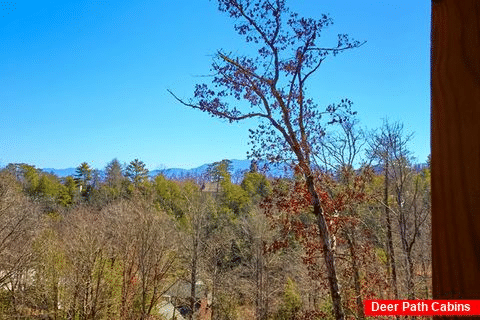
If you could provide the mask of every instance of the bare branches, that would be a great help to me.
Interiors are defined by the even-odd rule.
[[[186,106],[206,112],[218,117],[227,119],[232,122],[233,121],[238,121],[243,120],[249,118],[260,117],[269,118],[269,114],[258,113],[254,113],[242,114],[237,111],[219,111],[216,107],[215,109],[215,104],[209,106],[205,105],[198,105],[186,102],[179,98],[171,91],[167,90],[174,98],[182,104]]]
[[[0,276],[0,285],[4,285],[4,282],[14,274],[24,271],[26,264],[31,256],[31,252],[28,250],[38,229],[34,227],[36,217],[39,212],[38,207],[31,202],[21,193],[14,176],[5,170],[0,172]]]
[[[347,44],[346,46],[342,47],[339,45],[340,46],[336,48],[312,47],[307,50],[311,51],[318,51],[329,52],[327,51],[334,52],[338,52],[336,53],[343,51],[355,48],[358,48],[364,45],[364,44],[368,42],[366,40],[362,42],[355,41],[353,44]]]

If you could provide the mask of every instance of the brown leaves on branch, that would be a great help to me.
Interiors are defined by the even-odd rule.
[[[303,179],[297,179],[291,186],[281,182],[274,185],[273,193],[262,203],[262,207],[271,224],[271,228],[279,228],[282,236],[264,247],[266,252],[277,251],[292,245],[292,241],[296,241],[302,245],[305,251],[303,262],[307,265],[317,265],[322,252],[323,246],[318,236],[318,228],[312,213],[312,197]],[[350,172],[344,175],[352,174],[349,179],[352,183],[346,184],[339,183],[332,177],[326,175],[319,181],[323,181],[325,185],[316,184],[316,189],[321,201],[329,231],[339,244],[346,243],[341,231],[350,228],[355,228],[361,221],[356,215],[352,214],[356,206],[363,204],[372,200],[372,195],[367,193],[366,186],[371,180],[371,171],[367,169],[361,175]],[[326,189],[335,189],[334,193]]]

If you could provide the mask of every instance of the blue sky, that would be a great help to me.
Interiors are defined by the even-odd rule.
[[[60,168],[75,167],[85,161],[95,168],[102,168],[114,157],[125,163],[139,157],[150,169],[174,167],[188,168],[223,159],[245,159],[248,146],[248,128],[255,128],[255,122],[229,124],[178,104],[168,93],[167,88],[186,98],[192,96],[194,85],[205,80],[202,76],[209,74],[212,55],[219,48],[234,52],[245,47],[244,40],[232,29],[233,21],[218,11],[214,1],[202,0],[148,1],[36,1],[1,2],[0,29],[0,165],[16,162],[25,162],[40,167]],[[293,10],[305,16],[317,17],[326,12],[334,19],[334,25],[324,30],[324,43],[334,45],[337,33],[346,33],[359,40],[368,40],[365,45],[326,60],[309,86],[311,94],[320,105],[327,105],[346,97],[352,100],[362,127],[373,129],[380,126],[383,118],[403,122],[407,131],[416,133],[410,147],[419,162],[425,162],[430,150],[430,1],[339,1],[296,0],[287,2]]]

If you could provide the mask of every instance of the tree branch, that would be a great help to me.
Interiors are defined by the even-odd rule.
[[[358,48],[364,45],[367,41],[365,40],[364,42],[350,46],[345,47],[341,48],[321,48],[313,47],[308,49],[308,51],[342,51],[355,48]]]
[[[226,112],[222,112],[214,109],[210,109],[202,106],[190,103],[188,103],[177,97],[171,90],[167,89],[167,90],[177,101],[186,106],[206,112],[207,112],[214,115],[218,117],[227,119],[231,121],[238,121],[243,120],[248,118],[261,117],[269,119],[270,118],[268,114],[258,113],[250,113],[237,116],[232,115]]]

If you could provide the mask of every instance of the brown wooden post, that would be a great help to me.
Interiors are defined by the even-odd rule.
[[[432,22],[431,95],[432,139],[432,243],[433,295],[434,299],[454,298],[467,299],[480,299],[480,0],[432,0]]]

